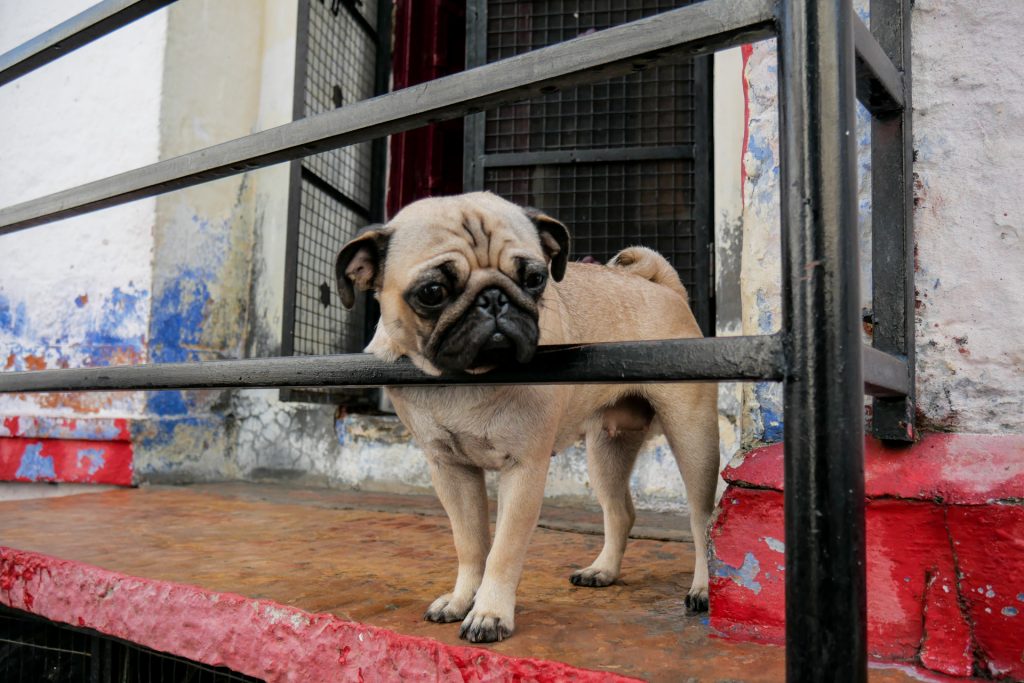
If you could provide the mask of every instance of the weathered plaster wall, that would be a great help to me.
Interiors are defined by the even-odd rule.
[[[155,362],[169,362],[280,355],[289,172],[285,164],[165,195],[158,199],[153,262],[153,307],[149,345]],[[297,1],[193,0],[171,6],[161,112],[161,153],[164,158],[287,123],[292,119]],[[149,419],[135,424],[136,472],[145,481],[184,481],[232,478],[287,479],[340,485],[365,481],[365,475],[345,475],[354,468],[373,469],[372,458],[351,454],[346,460],[336,431],[334,407],[280,402],[277,390],[158,392],[147,397]],[[385,478],[385,484],[400,485],[399,477]]]
[[[151,256],[155,201],[142,201],[0,237],[0,371],[11,371],[142,362],[147,358],[147,326],[151,297]],[[159,98],[162,80],[166,13],[159,12],[0,88],[0,205],[6,206],[156,161],[159,147]],[[98,393],[74,396],[64,395],[0,396],[0,415],[79,415],[132,416],[144,412],[144,396],[131,393]],[[90,6],[92,0],[69,0],[26,3],[15,0],[0,0],[0,53]]]
[[[953,3],[918,0],[914,13],[915,192],[917,244],[918,388],[920,413],[925,427],[945,430],[989,433],[1024,432],[1024,295],[1024,194],[1021,190],[1024,171],[1024,80],[1017,55],[1024,22],[1019,2]]]
[[[1024,28],[1024,18],[1013,0],[967,5],[928,1],[916,2],[913,17],[915,224],[917,236],[917,329],[919,417],[922,428],[982,433],[1019,432],[1024,428],[1024,352],[1019,342],[1024,328],[1024,299],[1017,290],[1024,279],[1024,247],[1020,241],[1024,198],[1018,189],[1024,159],[1024,87],[1014,55],[1015,38]],[[744,161],[743,263],[742,268],[743,330],[751,335],[779,329],[779,227],[776,56],[773,40],[745,48],[748,114]],[[781,439],[781,395],[778,385],[756,384],[745,395],[744,437],[749,444]],[[870,170],[868,116],[860,109],[858,120],[862,303],[870,308]]]
[[[713,87],[714,107],[713,127],[715,175],[714,179],[716,332],[717,336],[731,336],[743,334],[742,319],[741,275],[743,238],[743,186],[742,161],[746,111],[745,106],[744,55],[740,47],[715,54]],[[742,435],[741,422],[744,388],[742,383],[724,383],[719,385],[719,419],[720,445],[723,467],[741,447]]]
[[[153,308],[148,346],[154,362],[201,361],[245,357],[253,339],[252,293],[255,273],[266,269],[265,236],[283,254],[283,197],[287,196],[286,166],[232,177],[159,197],[153,252]],[[166,158],[239,137],[289,121],[294,47],[295,2],[195,0],[169,7],[164,80],[160,111],[161,157]],[[136,425],[136,471],[147,480],[181,480],[238,477],[246,470],[234,454],[236,420],[234,391],[165,391],[147,396],[148,420]],[[273,230],[262,229],[269,212]]]
[[[739,290],[742,333],[750,335],[775,333],[780,329],[779,311],[781,272],[778,145],[777,76],[776,46],[774,40],[742,47],[745,90],[744,147],[740,171],[743,185],[742,240]],[[744,409],[742,417],[742,434],[745,443],[780,440],[782,435],[781,408],[781,389],[777,384],[764,382],[744,385]]]
[[[777,47],[774,39],[742,47],[745,113],[741,173],[743,186],[741,275],[738,290],[742,333],[750,335],[776,333],[781,329],[781,215],[780,198],[777,66]],[[742,416],[742,438],[746,446],[781,441],[783,429],[781,384],[766,382],[745,385]],[[858,106],[857,116],[859,219],[858,225],[861,248],[861,307],[870,308],[870,120],[866,110]]]

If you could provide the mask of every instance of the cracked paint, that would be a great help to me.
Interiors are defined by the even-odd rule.
[[[719,578],[728,579],[756,594],[761,592],[761,584],[757,582],[756,578],[760,572],[760,564],[754,553],[749,552],[744,555],[743,565],[735,567],[722,562],[716,562],[714,566],[714,574]]]
[[[0,481],[49,481],[127,485],[132,483],[132,471],[133,445],[126,441],[113,441],[109,442],[67,439],[32,439],[20,437],[2,437],[0,441]]]
[[[0,424],[0,437],[13,437],[102,441],[129,441],[130,437],[128,430],[128,420],[121,418],[106,418],[30,416],[11,416],[3,418]]]
[[[16,479],[24,481],[53,481],[56,477],[53,460],[51,456],[42,455],[42,443],[35,443],[26,445],[20,459],[19,467],[14,475]]]
[[[76,456],[76,464],[81,468],[84,464],[87,469],[88,475],[92,476],[102,469],[105,463],[105,450],[98,448],[89,448],[79,450]]]
[[[23,301],[13,303],[3,293],[0,281],[0,345],[7,353],[2,368],[7,371],[36,371],[51,368],[88,367],[142,363],[145,357],[145,323],[148,312],[149,292],[130,283],[125,287],[114,287],[104,295],[86,299],[64,300],[61,311],[42,310]],[[0,412],[22,414],[44,411],[77,414],[134,414],[138,403],[138,396],[127,392],[93,392],[85,393],[12,394],[0,396]]]

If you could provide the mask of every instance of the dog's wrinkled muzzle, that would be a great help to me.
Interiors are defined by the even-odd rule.
[[[532,359],[538,343],[539,332],[534,312],[521,309],[501,287],[490,287],[477,294],[473,303],[464,314],[447,332],[438,347],[433,362],[442,370],[453,371],[479,370],[492,368],[514,362],[525,363]]]

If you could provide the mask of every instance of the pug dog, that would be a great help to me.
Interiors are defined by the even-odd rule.
[[[514,633],[516,594],[526,550],[541,510],[548,467],[553,454],[584,437],[590,481],[603,510],[604,548],[590,565],[571,574],[570,581],[577,586],[604,587],[616,581],[635,514],[629,486],[630,474],[641,446],[659,422],[679,466],[688,496],[697,567],[684,605],[691,611],[705,611],[708,605],[707,524],[714,504],[719,462],[716,384],[708,383],[610,385],[394,387],[386,389],[396,411],[428,458],[433,486],[451,522],[458,565],[454,587],[431,603],[424,618],[439,623],[461,621],[460,637],[474,643],[501,641]],[[367,351],[389,362],[405,356],[428,375],[478,373],[529,361],[539,345],[701,337],[678,274],[663,257],[648,248],[625,248],[608,265],[569,263],[570,236],[565,225],[540,211],[515,205],[489,192],[423,199],[406,206],[387,224],[368,227],[342,248],[335,263],[342,304],[352,307],[356,290],[375,292],[381,317]],[[499,471],[496,530],[492,542],[484,471]]]

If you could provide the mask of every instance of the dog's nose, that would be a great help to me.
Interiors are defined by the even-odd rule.
[[[480,293],[476,299],[476,305],[482,310],[492,315],[496,318],[508,311],[509,305],[509,301],[505,293],[498,288],[493,287],[487,289]]]

